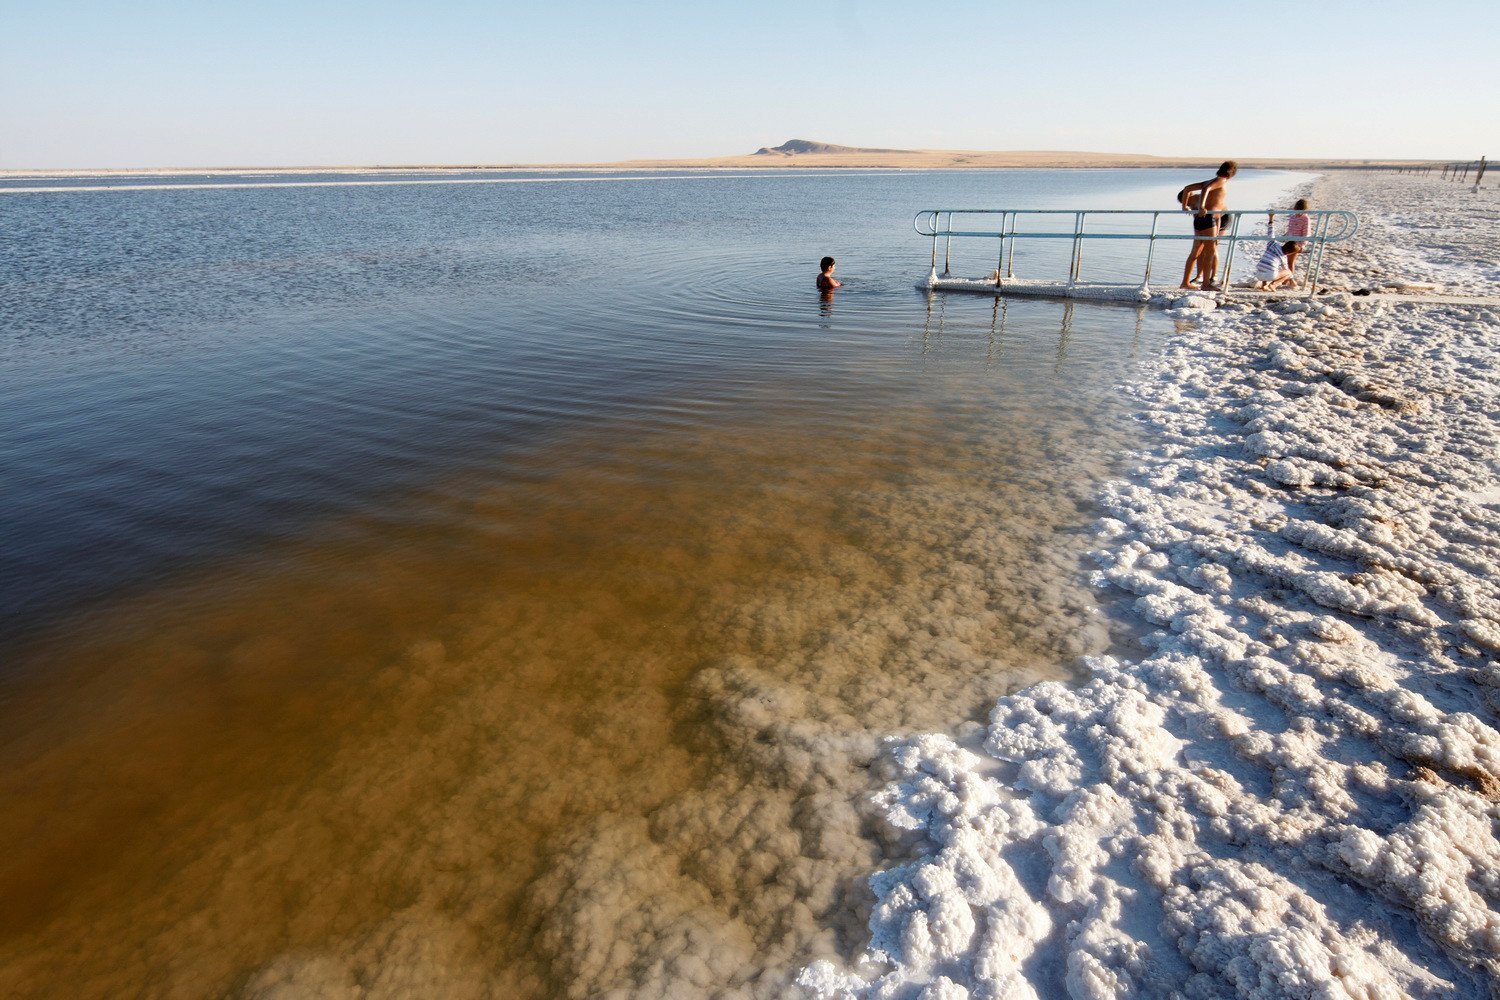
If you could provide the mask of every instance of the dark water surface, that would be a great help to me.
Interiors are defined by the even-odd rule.
[[[1073,670],[1080,656],[1120,642],[1081,582],[1093,491],[1134,440],[1118,386],[1171,330],[1164,316],[1116,307],[929,297],[914,290],[930,248],[909,229],[914,211],[937,206],[1162,207],[1190,176],[1168,171],[1011,171],[575,179],[538,175],[543,183],[0,193],[0,795],[0,988],[21,995],[467,996],[782,995],[796,966],[859,939],[865,875],[882,855],[862,810],[879,736],[975,719],[997,693]],[[1294,177],[1241,175],[1236,206],[1268,204]],[[821,254],[835,254],[846,288],[822,300],[811,284]],[[993,267],[986,247],[954,268],[978,275]],[[1038,252],[1028,277],[1067,266]],[[1089,277],[1129,267],[1103,253]]]

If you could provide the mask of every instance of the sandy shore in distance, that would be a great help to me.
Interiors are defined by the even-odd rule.
[[[1213,168],[1226,156],[1162,157],[1143,154],[1062,151],[865,150],[842,148],[837,152],[761,153],[704,158],[649,159],[586,163],[509,163],[288,166],[260,167],[226,166],[120,169],[0,170],[0,178],[202,174],[206,173],[348,173],[477,170],[624,170],[889,168],[893,169],[1058,168]],[[1416,161],[1265,158],[1238,158],[1243,168],[1328,169],[1411,166]]]
[[[915,859],[876,874],[868,953],[852,970],[818,962],[801,980],[824,998],[1114,997],[1495,997],[1500,989],[1500,474],[1500,311],[1491,306],[1373,304],[1339,295],[1263,308],[1230,305],[1184,328],[1135,392],[1153,440],[1124,479],[1104,489],[1095,584],[1136,596],[1135,610],[1156,628],[1139,660],[1096,658],[1083,688],[1050,682],[997,701],[989,726],[898,741],[890,747],[903,775],[882,794],[886,823],[907,834]],[[1450,291],[1493,295],[1500,282],[1500,199],[1436,177],[1369,173],[1326,176],[1312,188],[1315,207],[1357,210],[1366,228],[1327,262],[1333,278],[1355,288],[1403,277],[1438,282]]]
[[[902,150],[898,151],[855,151],[830,153],[758,154],[705,159],[627,161],[611,165],[620,167],[701,168],[766,168],[770,167],[943,169],[957,168],[1213,168],[1227,157],[1160,157],[1143,154],[1066,151],[1002,151]],[[1317,169],[1407,165],[1402,161],[1381,161],[1239,158],[1242,168]]]

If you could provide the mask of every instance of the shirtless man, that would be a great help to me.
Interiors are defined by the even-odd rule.
[[[1192,278],[1195,267],[1201,290],[1217,290],[1212,281],[1216,275],[1219,261],[1217,237],[1228,232],[1230,223],[1228,217],[1221,214],[1226,206],[1225,188],[1228,180],[1237,173],[1237,162],[1224,161],[1213,179],[1185,186],[1177,195],[1183,211],[1194,211],[1193,225],[1195,238],[1185,266],[1181,289],[1193,288]]]

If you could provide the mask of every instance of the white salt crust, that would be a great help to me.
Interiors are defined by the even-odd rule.
[[[1500,997],[1500,529],[1496,528],[1500,312],[1476,307],[1368,307],[1344,297],[1279,311],[1211,312],[1168,346],[1157,371],[1134,388],[1154,439],[1126,478],[1105,488],[1095,583],[1134,595],[1136,611],[1156,626],[1139,660],[1093,657],[1085,686],[1045,683],[998,700],[982,745],[938,734],[894,741],[888,751],[902,774],[877,799],[887,825],[909,836],[917,857],[876,874],[868,951],[851,967],[817,961],[799,981],[822,998],[1301,998]],[[1495,294],[1500,227],[1493,190],[1476,195],[1435,178],[1369,174],[1327,178],[1314,189],[1315,205],[1354,208],[1366,220],[1362,238],[1324,262],[1333,278],[1354,287],[1407,277],[1470,293]]]

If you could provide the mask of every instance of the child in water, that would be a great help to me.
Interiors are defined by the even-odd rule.
[[[821,273],[817,276],[816,287],[821,291],[828,291],[841,287],[842,283],[833,277],[833,272],[836,266],[836,260],[830,256],[826,256],[821,259],[820,264]]]

